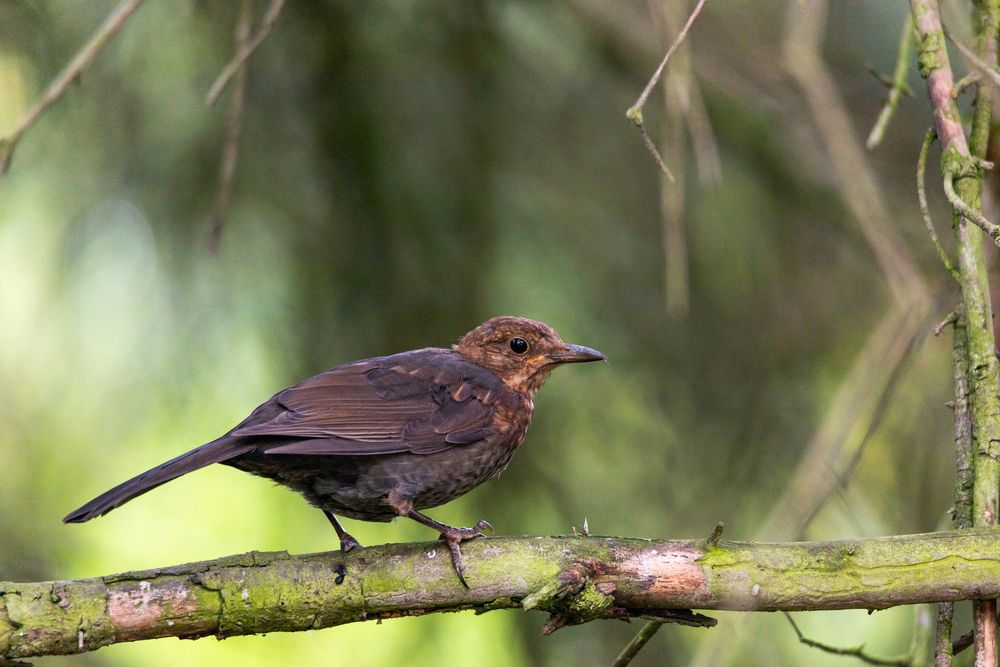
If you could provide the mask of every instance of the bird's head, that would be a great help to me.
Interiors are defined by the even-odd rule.
[[[471,361],[490,370],[513,390],[530,395],[534,394],[547,378],[552,369],[561,364],[606,360],[605,354],[587,347],[565,343],[553,329],[541,322],[518,317],[503,316],[493,318],[472,330],[453,348]]]

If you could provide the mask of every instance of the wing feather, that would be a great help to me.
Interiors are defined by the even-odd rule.
[[[261,437],[285,439],[266,449],[268,454],[334,455],[370,455],[403,452],[430,454],[454,446],[477,442],[488,436],[495,398],[508,388],[491,372],[466,360],[452,350],[429,349],[357,362],[329,370],[281,392],[259,408],[229,435],[242,438]]]

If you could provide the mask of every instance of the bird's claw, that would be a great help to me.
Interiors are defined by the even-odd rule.
[[[362,546],[354,537],[349,534],[345,533],[340,542],[341,550],[343,553],[347,553],[356,548],[361,548]]]
[[[459,543],[479,537],[485,537],[484,530],[488,530],[492,534],[494,529],[490,523],[481,519],[473,528],[459,527],[450,527],[446,530],[441,532],[441,540],[445,541],[452,556],[453,566],[460,581],[465,588],[470,588],[464,577],[464,558]]]

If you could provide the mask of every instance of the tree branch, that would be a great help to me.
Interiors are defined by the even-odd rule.
[[[886,101],[866,141],[866,147],[871,150],[877,147],[883,139],[887,127],[898,106],[901,97],[910,90],[906,81],[911,63],[910,58],[913,42],[913,27],[912,16],[908,14],[905,18],[901,32],[897,52],[897,58]]]
[[[229,212],[231,194],[239,152],[239,146],[245,107],[247,76],[247,62],[245,59],[236,70],[231,100],[226,122],[226,133],[220,169],[219,185],[209,225],[209,249],[214,254],[218,252],[223,228]],[[251,0],[243,0],[234,32],[234,40],[237,53],[241,52],[249,42],[253,15],[253,6]]]
[[[121,29],[127,20],[141,4],[144,0],[123,0],[108,16],[90,39],[51,83],[43,96],[36,101],[19,122],[16,128],[10,135],[0,138],[0,173],[7,173],[19,141],[49,107],[61,98],[70,85],[75,82],[103,48]]]
[[[551,613],[547,630],[598,619],[650,618],[708,627],[712,619],[676,610],[689,608],[755,611],[798,611],[854,608],[879,609],[905,604],[1000,596],[1000,530],[975,530],[833,542],[763,543],[721,541],[707,548],[705,540],[654,541],[629,538],[581,537],[480,538],[465,544],[467,589],[455,578],[450,559],[440,543],[396,544],[355,550],[345,556],[338,552],[298,556],[255,552],[205,562],[82,580],[0,584],[0,658],[80,653],[115,643],[170,636],[190,638],[316,629],[360,621],[454,611],[535,608]],[[347,575],[338,586],[337,575],[346,564]]]
[[[219,75],[206,95],[205,102],[206,106],[211,106],[218,100],[225,88],[242,67],[247,60],[267,37],[277,20],[282,10],[286,0],[271,0],[260,25],[257,31],[236,54]]]
[[[989,139],[993,101],[993,86],[977,86],[972,125],[967,141],[953,93],[953,80],[937,0],[911,0],[911,7],[918,36],[918,59],[921,75],[925,78],[934,113],[934,123],[942,149],[941,161],[946,193],[955,211],[953,216],[966,329],[966,352],[974,453],[973,520],[976,526],[996,525],[1000,491],[1000,365],[997,360],[988,282],[981,236],[971,230],[969,223],[983,224],[979,210],[983,183],[982,168]],[[976,667],[996,665],[997,611],[995,600],[981,599],[974,603]],[[994,2],[976,2],[976,21],[977,47],[982,61],[991,67],[997,62],[998,8]],[[987,226],[983,228],[1000,243],[1000,229]]]
[[[909,656],[905,657],[888,659],[872,656],[866,653],[863,645],[852,647],[844,647],[834,646],[808,638],[804,635],[791,615],[785,612],[785,616],[791,625],[800,643],[830,654],[854,657],[867,664],[888,667],[910,667],[913,663]]]
[[[671,44],[662,60],[634,105],[626,111],[626,117],[637,126],[648,149],[658,164],[663,174],[673,183],[674,177],[660,155],[655,145],[644,126],[643,108],[652,90],[658,82],[670,58],[683,42],[688,32],[704,7],[706,0],[699,0],[694,8],[672,44]]]

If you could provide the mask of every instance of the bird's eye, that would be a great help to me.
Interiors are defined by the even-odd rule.
[[[528,349],[528,343],[524,339],[517,337],[510,339],[509,345],[510,349],[515,353],[519,355],[524,354]]]

